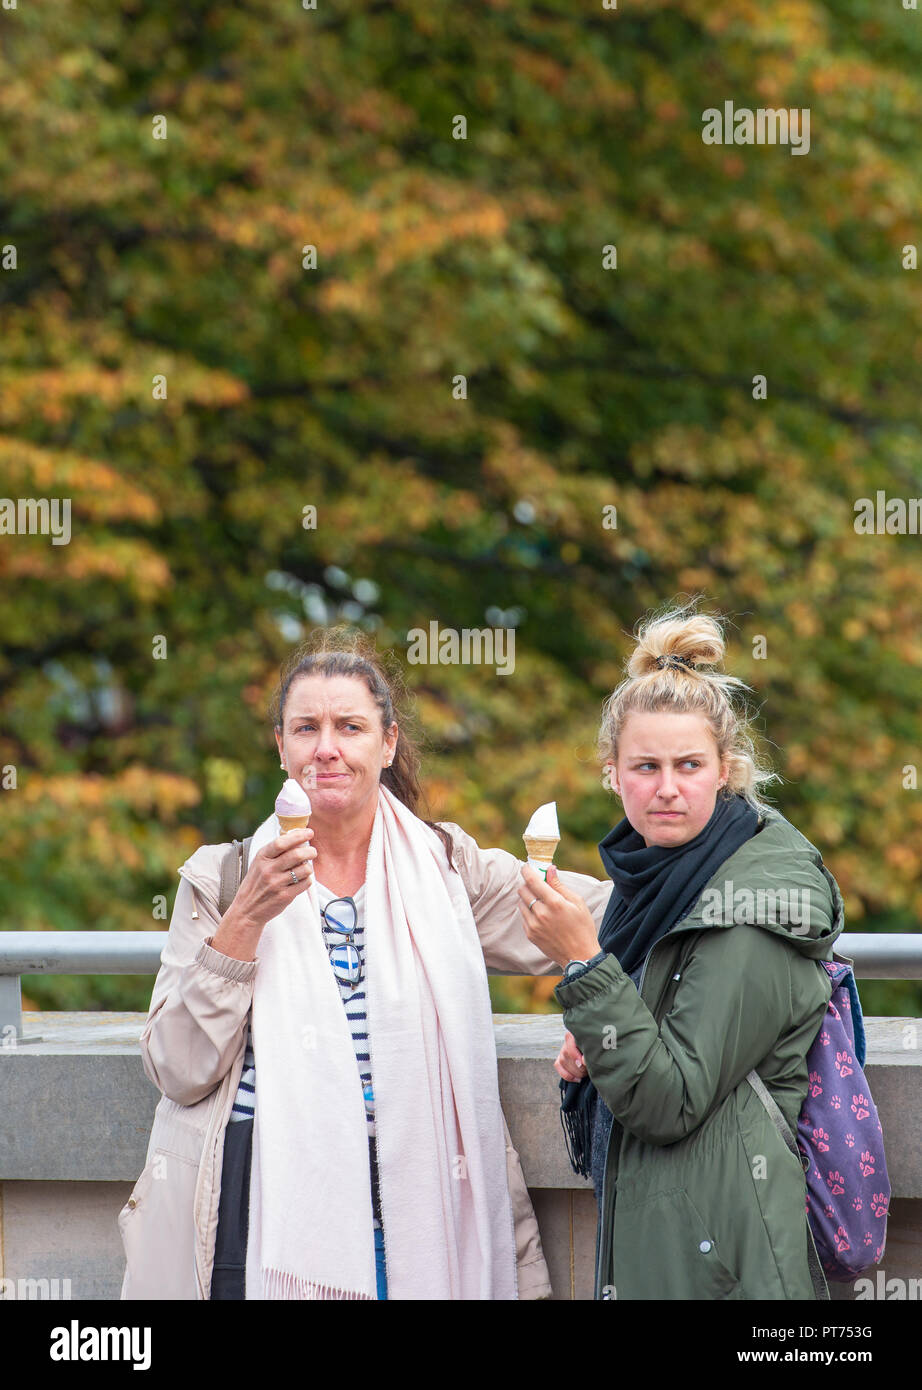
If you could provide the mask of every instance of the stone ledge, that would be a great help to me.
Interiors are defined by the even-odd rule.
[[[26,1042],[0,1050],[0,1180],[134,1182],[142,1168],[158,1092],[143,1073],[138,1042],[147,1015],[136,1013],[26,1013],[23,1020]],[[587,1190],[588,1184],[569,1169],[559,1118],[559,1090],[552,1064],[564,1035],[561,1015],[494,1015],[501,1095],[506,1116],[530,1188]],[[868,1076],[881,1116],[894,1198],[922,1198],[922,1047],[904,1045],[920,1028],[920,1021],[910,1018],[867,1018]]]

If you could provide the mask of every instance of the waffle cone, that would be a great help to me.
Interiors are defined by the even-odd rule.
[[[285,816],[276,814],[283,833],[293,829],[304,828],[308,826],[310,818],[310,814],[297,816]]]
[[[545,863],[552,863],[559,841],[559,837],[541,838],[524,834],[523,839],[529,859]]]

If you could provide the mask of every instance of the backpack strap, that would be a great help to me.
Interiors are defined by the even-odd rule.
[[[757,1072],[753,1070],[748,1073],[746,1078],[759,1098],[780,1135],[788,1147],[800,1161],[805,1170],[809,1169],[809,1160],[800,1150],[785,1117]],[[808,1262],[815,1293],[817,1300],[828,1301],[830,1296],[827,1284],[815,1245],[808,1221],[805,1221],[808,1239]]]
[[[848,972],[840,978],[837,986],[833,986],[833,993],[836,987],[846,989],[849,997],[851,1013],[851,1028],[856,1058],[862,1070],[866,1063],[867,1044],[861,1003],[854,971],[854,960],[834,949],[832,953],[832,963],[848,966]]]
[[[241,842],[234,839],[221,864],[218,906],[220,915],[224,916],[231,904],[247,871],[250,849],[253,837],[249,836]]]

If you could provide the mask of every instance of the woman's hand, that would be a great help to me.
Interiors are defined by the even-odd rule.
[[[524,887],[519,889],[520,907],[526,935],[550,959],[564,965],[572,959],[589,959],[600,951],[596,926],[589,910],[583,899],[563,886],[554,865],[548,871],[547,883],[531,866],[525,865],[522,870]]]
[[[212,948],[236,959],[254,960],[256,947],[265,925],[282,911],[298,894],[307,890],[314,879],[310,861],[317,857],[317,851],[310,843],[315,831],[308,827],[282,833],[251,860],[237,893],[212,940]]]
[[[318,856],[316,850],[310,843],[315,831],[308,827],[284,832],[260,851],[251,862],[234,901],[234,906],[239,906],[241,914],[264,925],[278,914],[300,893],[308,889],[313,879],[310,861]],[[297,884],[292,878],[292,871],[297,876]]]
[[[577,1045],[573,1035],[567,1030],[563,1046],[554,1064],[556,1072],[565,1080],[570,1082],[581,1081],[586,1078],[587,1074],[585,1060]]]

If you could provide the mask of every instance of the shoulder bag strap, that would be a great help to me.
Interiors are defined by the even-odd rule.
[[[249,836],[241,842],[234,839],[221,864],[218,906],[220,915],[224,916],[231,904],[248,867],[249,853],[253,837]]]

